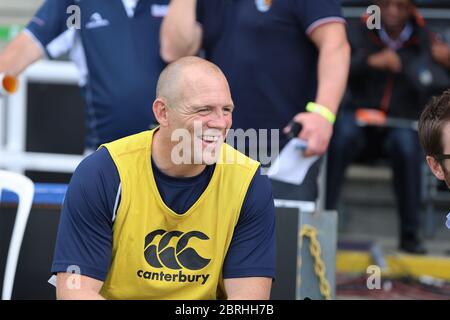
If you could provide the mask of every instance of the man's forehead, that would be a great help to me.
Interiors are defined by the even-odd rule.
[[[215,70],[210,67],[190,67],[192,68],[187,68],[183,71],[182,76],[182,84],[189,87],[194,87],[203,86],[214,83],[226,81],[226,80],[222,73],[217,70]]]
[[[199,97],[204,96],[221,96],[229,93],[229,88],[226,79],[220,74],[218,73],[214,75],[211,74],[207,75],[191,75],[182,80],[183,82],[181,88],[182,95],[186,98],[195,96]]]

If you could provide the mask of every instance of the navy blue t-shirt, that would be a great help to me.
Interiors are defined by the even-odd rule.
[[[330,22],[343,22],[339,0],[276,0],[272,1],[256,0],[198,0],[197,9],[197,20],[203,25],[203,48],[207,59],[217,64],[223,71],[229,82],[234,103],[237,111],[233,116],[233,127],[245,129],[282,129],[298,113],[304,111],[307,102],[315,100],[317,83],[317,67],[318,51],[309,36],[317,26]],[[280,133],[281,145],[286,141]]]
[[[111,263],[112,251],[112,228],[120,199],[120,178],[116,167],[107,149],[103,148],[88,157],[79,165],[72,178],[65,198],[59,226],[52,269],[53,273],[66,272],[70,266],[78,266],[82,275],[104,281]],[[223,278],[256,277],[275,277],[275,212],[270,180],[257,171],[247,192],[223,267]],[[152,163],[156,183],[161,196],[166,205],[179,214],[183,214],[196,202],[207,186],[214,171],[215,166],[209,166],[198,176],[187,178],[175,178],[167,176]]]
[[[76,63],[81,75],[82,91],[86,105],[86,122],[87,128],[86,147],[95,150],[99,145],[148,129],[155,121],[152,110],[152,104],[155,97],[157,79],[165,65],[159,55],[159,32],[162,19],[167,9],[168,0],[139,0],[133,17],[129,17],[121,0],[104,0],[86,1],[64,0],[46,0],[27,26],[26,30],[42,47],[49,57],[56,57],[68,51],[72,60]],[[67,23],[76,21],[71,18],[75,11],[66,12],[71,4],[80,7],[81,21],[80,29],[67,28]]]

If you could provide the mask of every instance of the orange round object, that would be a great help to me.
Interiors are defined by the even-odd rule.
[[[16,92],[18,88],[18,81],[16,78],[6,74],[2,80],[2,85],[5,91],[9,93],[10,94],[12,94]]]

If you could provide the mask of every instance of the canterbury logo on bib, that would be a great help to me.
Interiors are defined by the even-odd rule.
[[[178,231],[167,232],[160,229],[161,230],[156,230],[148,234],[145,239],[145,249],[144,253],[146,261],[154,268],[161,268],[164,266],[168,268],[176,270],[184,268],[192,270],[198,270],[204,268],[210,261],[210,259],[205,259],[198,254],[195,249],[188,247],[188,243],[191,238],[195,238],[203,240],[209,240],[209,237],[203,233],[198,231],[193,231],[185,233]],[[172,238],[177,238],[178,240],[175,247],[168,245]],[[156,244],[155,239],[159,235],[163,235]]]
[[[194,238],[202,240],[209,240],[209,237],[199,231],[193,231],[184,233],[179,231],[173,231],[167,232],[161,228],[148,234],[145,238],[144,255],[147,262],[151,267],[160,269],[165,267],[174,270],[180,270],[178,273],[151,272],[151,271],[138,270],[137,275],[140,278],[156,281],[175,282],[198,282],[204,286],[210,275],[208,274],[184,274],[181,269],[198,270],[203,269],[212,260],[201,257],[194,248],[188,246],[190,238]],[[159,240],[155,239],[160,236]]]

